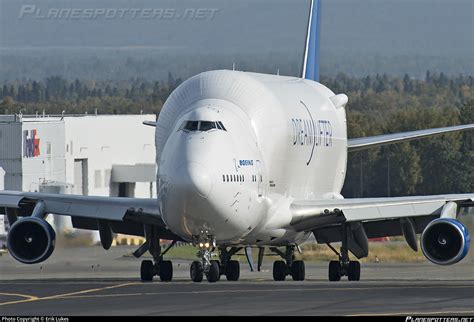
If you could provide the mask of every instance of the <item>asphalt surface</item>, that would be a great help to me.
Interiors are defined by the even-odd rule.
[[[274,258],[268,258],[262,272],[250,272],[242,257],[240,282],[227,282],[224,277],[217,283],[192,283],[189,279],[189,261],[173,260],[174,282],[164,283],[157,280],[151,283],[141,283],[138,278],[140,261],[122,255],[132,250],[125,247],[118,247],[106,252],[97,247],[58,250],[46,263],[28,266],[16,262],[8,255],[0,256],[0,315],[228,315],[428,315],[453,315],[474,316],[474,269],[472,259],[450,267],[440,267],[429,263],[411,264],[397,264],[371,263],[363,264],[360,282],[327,282],[327,263],[307,263],[306,268],[307,281],[295,282],[289,278],[283,282],[272,281],[271,265]]]

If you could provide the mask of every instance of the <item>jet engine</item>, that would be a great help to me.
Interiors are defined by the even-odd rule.
[[[41,218],[35,217],[28,217],[16,221],[11,227],[7,239],[7,246],[10,253],[16,260],[26,264],[33,264],[42,262],[49,258],[55,247],[56,234],[53,228],[48,222]]]
[[[449,265],[457,263],[467,255],[470,245],[470,236],[466,227],[460,222],[454,219],[446,218],[439,218],[429,223],[422,233],[421,238],[421,243],[422,251],[425,257],[432,262],[439,265]]]

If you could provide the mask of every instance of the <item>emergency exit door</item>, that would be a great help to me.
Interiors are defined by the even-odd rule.
[[[258,192],[258,197],[262,197],[263,193],[263,177],[262,168],[260,160],[256,160],[257,172]]]

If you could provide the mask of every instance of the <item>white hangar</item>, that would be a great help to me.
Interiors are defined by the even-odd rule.
[[[17,190],[33,192],[61,193],[86,195],[152,198],[156,193],[156,168],[155,161],[154,128],[142,125],[143,121],[155,121],[155,115],[84,115],[42,116],[0,115],[0,170],[1,174],[0,181],[4,190]]]

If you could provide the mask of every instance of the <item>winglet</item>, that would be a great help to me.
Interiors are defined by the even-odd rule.
[[[320,73],[320,45],[321,13],[321,0],[311,0],[311,5],[307,33],[305,49],[302,69],[301,76],[303,78],[316,81],[319,81]]]

